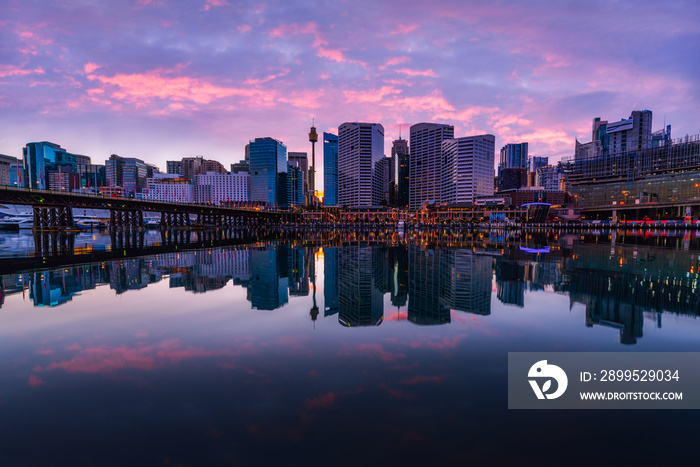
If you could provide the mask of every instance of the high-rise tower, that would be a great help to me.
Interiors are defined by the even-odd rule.
[[[316,131],[316,128],[313,123],[309,133],[309,140],[312,145],[312,159],[311,166],[309,169],[309,177],[308,181],[309,197],[309,204],[314,204],[315,188],[315,144],[318,140],[318,135]]]
[[[383,198],[382,185],[377,171],[381,161],[384,157],[384,129],[381,124],[373,123],[345,122],[339,126],[338,141],[338,205],[343,206],[378,206]]]
[[[422,204],[426,202],[433,203],[440,202],[441,188],[441,180],[443,168],[441,162],[441,145],[444,140],[454,138],[454,126],[445,124],[427,123],[418,123],[410,127],[409,185],[409,208],[414,209],[420,208]]]

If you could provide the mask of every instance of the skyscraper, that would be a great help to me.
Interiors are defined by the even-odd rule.
[[[339,127],[338,142],[338,204],[345,206],[363,206],[380,205],[383,196],[382,187],[376,174],[378,164],[384,156],[384,129],[381,124],[371,123],[346,122]]]
[[[504,168],[519,167],[526,168],[528,161],[528,143],[526,142],[516,144],[512,143],[507,144],[501,148],[499,168]]]
[[[442,142],[442,166],[440,171],[442,179],[441,202],[446,203],[473,203],[476,197],[493,195],[493,187],[495,147],[495,139],[494,135],[487,134],[446,140]]]
[[[440,202],[442,170],[441,165],[441,145],[444,140],[454,138],[454,126],[445,124],[423,123],[412,125],[410,131],[409,183],[409,208],[414,209],[418,208],[425,202]]]
[[[325,132],[323,133],[324,181],[324,206],[336,206],[338,203],[338,136]]]
[[[287,156],[288,165],[300,169],[302,176],[302,191],[304,200],[308,199],[309,187],[309,179],[308,160],[308,156],[306,152],[289,152]]]
[[[271,207],[286,207],[287,182],[287,148],[281,141],[268,137],[254,139],[250,144],[250,200],[256,202],[262,202]]]
[[[393,197],[394,205],[398,207],[407,207],[409,203],[409,148],[407,140],[399,138],[393,141],[392,150],[392,165],[393,171],[392,175],[393,189]]]

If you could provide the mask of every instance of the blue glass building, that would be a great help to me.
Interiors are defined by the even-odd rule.
[[[262,202],[273,208],[288,207],[287,192],[287,148],[282,142],[270,137],[254,139],[249,145],[250,163],[250,200],[254,202]]]
[[[58,167],[68,168],[71,173],[78,173],[78,166],[84,164],[90,164],[90,158],[86,156],[69,153],[62,148],[57,144],[45,141],[28,143],[23,149],[24,167],[24,173],[25,177],[24,186],[31,188],[47,189],[49,186],[49,173],[53,171],[57,171]]]
[[[338,136],[333,134],[324,132],[323,135],[324,167],[324,206],[336,206],[338,203]]]

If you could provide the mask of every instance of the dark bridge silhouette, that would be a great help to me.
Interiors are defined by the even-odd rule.
[[[52,190],[46,190],[0,186],[0,203],[14,204],[32,206],[35,229],[64,230],[74,226],[72,208],[95,209],[110,210],[110,227],[122,227],[127,228],[144,226],[144,212],[156,212],[161,214],[161,226],[165,228],[195,226],[221,227],[225,226],[265,224],[299,220],[297,214],[284,212],[264,211],[255,208],[227,207],[129,198],[95,194],[61,192]],[[191,215],[197,215],[197,220],[193,225]]]

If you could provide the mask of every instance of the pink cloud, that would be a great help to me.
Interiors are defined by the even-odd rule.
[[[181,344],[178,339],[170,339],[151,345],[111,347],[107,346],[76,349],[76,355],[68,360],[62,360],[53,362],[44,367],[42,371],[63,370],[70,373],[109,374],[126,369],[149,370],[162,367],[169,364],[175,364],[184,360],[217,356],[231,356],[237,353],[228,349],[218,350],[209,350]]]
[[[94,63],[88,62],[90,63],[85,64],[84,69],[85,73],[90,74],[91,74],[96,70],[100,68],[100,65],[98,65]]]
[[[245,24],[237,26],[237,29],[239,33],[243,34],[251,32],[252,29],[250,25]]]
[[[437,77],[437,76],[432,69],[422,70],[415,70],[404,68],[394,70],[398,73],[404,74],[413,77],[417,76],[430,77]]]
[[[348,103],[377,103],[383,100],[385,97],[396,94],[400,94],[401,91],[389,86],[384,86],[379,89],[376,89],[364,91],[351,91],[347,90],[343,92],[346,98]]]
[[[209,104],[215,101],[231,97],[252,98],[259,104],[271,103],[275,95],[274,91],[264,91],[251,88],[243,88],[218,86],[203,80],[186,76],[170,76],[173,72],[160,69],[138,74],[119,74],[112,76],[107,76],[92,74],[88,75],[88,80],[101,83],[107,86],[106,90],[111,98],[120,100],[140,107],[157,99],[184,102],[189,101],[196,104]]]
[[[202,11],[208,11],[213,7],[218,7],[225,6],[229,5],[227,1],[225,0],[206,0],[205,3],[206,4],[202,7]]]
[[[44,69],[40,67],[30,70],[24,68],[20,66],[0,64],[0,78],[6,77],[17,76],[22,76],[32,74],[45,74]]]
[[[401,35],[410,33],[416,30],[419,26],[418,24],[399,24],[388,34],[391,35]]]
[[[42,355],[50,355],[55,353],[55,351],[50,349],[37,349],[36,351],[35,349],[35,354]]]
[[[410,58],[407,56],[399,56],[397,57],[393,57],[387,60],[383,65],[379,66],[379,69],[383,70],[387,68],[388,67],[398,65],[410,61]]]
[[[401,358],[405,358],[405,354],[401,353],[393,353],[386,351],[379,343],[364,343],[356,345],[343,344],[338,353],[339,356],[357,356],[357,355],[380,358],[383,362],[393,362]]]
[[[311,399],[306,399],[305,404],[306,411],[307,410],[322,408],[327,408],[331,406],[335,403],[336,398],[338,394],[331,392]]]
[[[28,385],[31,387],[37,387],[46,383],[36,375],[33,374],[29,376],[28,381]]]

